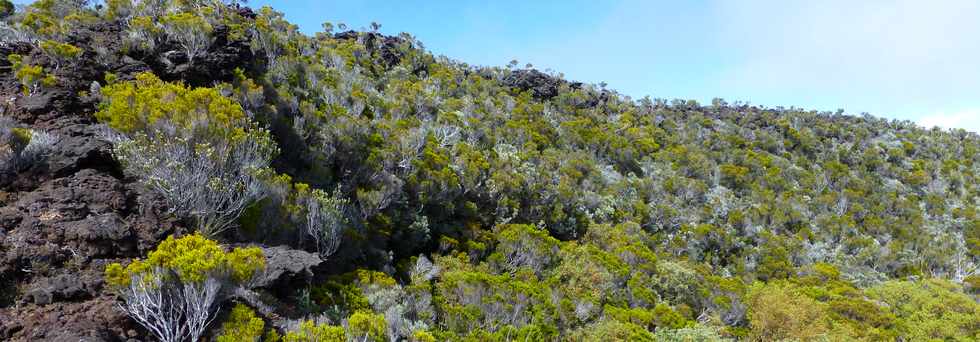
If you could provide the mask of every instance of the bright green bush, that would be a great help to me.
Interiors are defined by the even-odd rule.
[[[387,324],[383,315],[374,314],[370,312],[361,311],[357,311],[350,316],[347,321],[350,334],[356,339],[362,341],[387,341],[386,328]]]
[[[248,117],[239,103],[221,94],[218,88],[191,88],[179,83],[164,82],[151,73],[140,73],[134,81],[112,83],[102,88],[103,102],[95,116],[122,135],[114,138],[115,154],[127,172],[138,177],[145,185],[163,195],[170,205],[170,210],[181,216],[193,219],[198,232],[213,237],[235,225],[238,218],[247,207],[262,196],[262,178],[277,149],[268,131],[261,128]]]
[[[242,304],[237,304],[232,310],[229,316],[221,328],[221,334],[216,339],[217,342],[226,342],[251,341],[256,342],[261,341],[265,325],[264,321],[255,315],[251,308]]]
[[[785,339],[806,340],[816,339],[826,335],[830,329],[826,305],[810,298],[803,294],[797,286],[784,282],[776,282],[767,284],[755,283],[748,291],[746,300],[749,307],[749,321],[751,328],[751,334],[754,339],[772,341]]]
[[[6,57],[12,65],[15,77],[19,80],[22,86],[22,91],[25,96],[29,96],[34,94],[39,90],[42,85],[48,87],[54,86],[57,81],[54,75],[46,72],[41,66],[30,64],[23,56],[16,54],[11,54]]]
[[[197,283],[213,277],[225,278],[237,282],[248,281],[255,273],[265,268],[265,259],[261,248],[236,248],[227,253],[216,241],[207,239],[200,235],[194,234],[178,238],[171,236],[164,241],[143,260],[135,260],[125,266],[116,262],[105,267],[107,282],[114,286],[128,286],[134,277],[156,276],[173,277],[178,281],[184,283]]]
[[[124,266],[118,263],[109,264],[105,270],[106,282],[123,300],[120,307],[159,340],[169,342],[196,340],[203,335],[217,307],[223,299],[223,287],[244,283],[265,266],[265,258],[260,248],[236,248],[228,253],[215,242],[196,234],[177,238],[170,236],[143,260],[135,260]],[[238,315],[248,315],[239,310]]]
[[[572,341],[658,341],[652,333],[643,327],[632,323],[615,320],[602,320],[596,323],[582,327],[570,333],[567,340]]]
[[[311,321],[305,321],[300,324],[298,329],[294,331],[288,331],[282,338],[282,342],[310,342],[333,341],[348,341],[348,336],[343,327],[324,324],[316,324]]]
[[[916,281],[889,281],[869,289],[866,292],[871,299],[882,302],[884,307],[897,317],[895,329],[900,337],[906,340],[945,340],[966,341],[980,338],[980,304],[974,299],[964,293],[959,285],[940,279],[927,279]]]

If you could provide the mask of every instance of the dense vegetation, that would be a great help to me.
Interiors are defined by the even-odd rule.
[[[20,55],[7,56],[26,96],[59,83],[54,69],[83,53],[67,39],[72,29],[107,21],[122,24],[127,52],[153,56],[164,46],[179,46],[187,63],[202,63],[216,37],[247,44],[257,57],[253,65],[240,65],[225,82],[193,85],[147,72],[123,76],[108,74],[86,94],[102,101],[97,113],[125,173],[165,199],[171,213],[198,234],[169,238],[145,259],[106,267],[108,290],[118,292],[123,309],[161,341],[195,340],[206,333],[220,341],[667,340],[974,340],[980,338],[980,202],[980,136],[960,130],[923,129],[908,122],[782,108],[770,109],[716,100],[710,106],[682,100],[632,99],[600,86],[571,82],[530,69],[474,66],[430,54],[410,34],[389,37],[372,30],[334,33],[331,23],[315,36],[305,36],[270,7],[251,12],[217,0],[107,1],[97,8],[82,1],[42,0],[5,16],[4,38],[35,42],[58,63],[42,67]],[[325,260],[311,280],[275,302],[292,309],[289,326],[273,326],[249,303],[231,299],[222,290],[249,286],[251,276],[264,268],[262,250],[221,246],[231,244],[286,245],[316,253]],[[0,174],[30,160],[45,136],[0,117]]]

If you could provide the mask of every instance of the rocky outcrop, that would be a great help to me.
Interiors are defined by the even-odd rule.
[[[133,338],[139,339],[144,335],[127,317],[116,308],[115,298],[111,296],[101,296],[89,300],[77,302],[57,302],[46,305],[35,305],[11,308],[0,310],[0,340],[14,341],[124,341]]]
[[[388,36],[374,32],[361,32],[351,30],[335,34],[334,37],[338,39],[351,40],[363,39],[365,46],[369,47],[369,52],[378,54],[381,58],[385,67],[390,68],[399,64],[401,60],[404,56],[398,46],[407,43],[406,40],[400,37]]]
[[[59,83],[53,87],[43,87],[35,94],[24,96],[14,75],[0,68],[0,103],[3,115],[13,118],[19,125],[50,134],[55,140],[43,158],[15,172],[0,175],[0,292],[0,341],[113,341],[141,338],[145,333],[115,308],[115,298],[104,291],[103,273],[106,263],[143,256],[169,234],[181,231],[177,222],[167,214],[162,201],[131,180],[124,178],[112,156],[110,144],[102,138],[101,129],[92,115],[96,109],[97,99],[83,95],[94,81],[102,81],[106,72],[118,73],[122,79],[151,68],[143,62],[132,58],[99,58],[96,47],[115,53],[121,46],[119,24],[102,23],[88,27],[82,27],[70,33],[68,40],[85,51],[79,58],[55,67],[47,57],[29,44],[0,44],[0,53],[29,55],[33,63],[43,65],[58,75]]]
[[[508,86],[523,91],[530,91],[533,97],[540,99],[548,99],[557,96],[559,88],[564,81],[559,78],[551,76],[534,69],[526,69],[522,70],[514,70],[503,79],[503,83]]]
[[[293,282],[299,279],[308,280],[312,279],[313,275],[312,270],[322,262],[318,255],[304,251],[292,249],[285,246],[279,246],[275,247],[268,247],[262,248],[266,259],[266,267],[264,271],[253,280],[253,287],[271,287],[275,285],[284,285],[284,283]]]

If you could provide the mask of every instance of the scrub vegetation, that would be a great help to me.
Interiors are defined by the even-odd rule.
[[[81,56],[98,54],[72,45],[72,31],[107,23],[119,25],[125,53],[135,55],[178,54],[188,68],[207,64],[218,44],[239,44],[255,55],[248,65],[238,65],[227,79],[199,82],[147,71],[125,75],[105,74],[87,94],[99,102],[93,117],[103,125],[123,174],[166,201],[168,212],[194,233],[171,236],[141,259],[120,261],[105,267],[106,291],[117,294],[121,309],[159,340],[278,341],[608,341],[839,340],[966,341],[980,339],[980,188],[980,136],[961,130],[924,129],[909,122],[787,108],[765,108],[716,100],[704,106],[693,101],[629,98],[603,86],[578,83],[532,69],[475,66],[429,53],[412,35],[384,36],[376,30],[334,32],[331,23],[314,36],[305,35],[272,8],[249,10],[230,0],[109,0],[96,7],[84,1],[41,0],[5,15],[6,34],[26,38],[51,57],[42,65],[20,55],[7,56],[26,97],[58,84],[57,71]],[[263,307],[230,294],[249,287],[267,265],[262,249],[245,245],[281,245],[315,254],[324,261],[306,283],[263,297]],[[42,159],[53,138],[0,116],[0,172],[14,172]]]

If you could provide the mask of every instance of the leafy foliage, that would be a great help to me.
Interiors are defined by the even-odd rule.
[[[105,82],[98,119],[112,128],[115,153],[129,174],[164,196],[174,212],[209,237],[289,244],[328,259],[308,291],[308,320],[282,332],[285,340],[647,340],[790,339],[867,340],[974,339],[980,251],[979,197],[980,136],[961,130],[924,129],[909,122],[787,108],[764,108],[716,100],[709,107],[685,100],[633,99],[600,86],[569,82],[556,75],[509,67],[477,67],[431,54],[410,35],[385,36],[375,32],[333,32],[333,24],[309,37],[268,6],[243,16],[236,5],[217,1],[111,1],[99,9],[74,2],[38,1],[8,21],[46,44],[49,54],[66,57],[91,53],[72,49],[65,33],[92,20],[116,20],[124,26],[129,47],[151,56],[163,47],[182,50],[189,63],[200,63],[212,43],[245,44],[258,59],[236,71],[232,80],[209,87],[192,87],[147,73]],[[211,262],[249,265],[255,256],[220,257],[222,249],[200,242],[188,269],[149,260],[111,267],[114,283],[148,293],[171,280],[197,284],[212,278]],[[37,92],[50,72],[21,56],[11,56],[15,74],[28,93]],[[22,134],[6,134],[10,150],[19,153],[27,141]],[[134,282],[133,274],[169,274],[147,278]],[[530,75],[540,76],[542,83],[529,85]],[[231,277],[245,279],[250,266]],[[235,320],[252,321],[243,311]]]
[[[196,234],[179,238],[169,237],[143,260],[135,260],[125,266],[118,263],[109,264],[105,269],[106,282],[115,289],[124,302],[121,307],[124,311],[161,341],[173,342],[198,339],[210,323],[215,309],[221,300],[221,290],[226,284],[247,283],[256,272],[265,268],[265,258],[261,248],[237,248],[227,253],[215,242]],[[248,314],[239,310],[237,319]]]
[[[232,309],[227,321],[221,326],[222,334],[217,337],[215,341],[222,342],[251,341],[256,342],[261,340],[265,324],[263,320],[255,315],[254,311],[248,307],[242,304],[238,304]]]
[[[54,135],[42,131],[19,127],[10,117],[0,116],[0,176],[12,172],[16,172],[29,167],[40,164],[46,159],[57,139]]]
[[[268,133],[251,121],[238,103],[224,96],[215,88],[190,88],[181,84],[164,82],[150,73],[141,73],[134,81],[114,83],[102,88],[104,104],[96,117],[121,134],[115,136],[116,154],[128,172],[137,176],[149,187],[164,196],[170,204],[172,211],[182,216],[194,218],[198,231],[212,237],[231,227],[249,204],[261,196],[260,174],[267,168],[276,150],[275,145]]]

